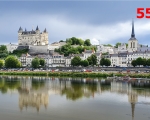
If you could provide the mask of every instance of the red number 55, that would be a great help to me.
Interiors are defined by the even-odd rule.
[[[138,13],[137,18],[144,18],[144,12],[144,8],[137,8],[137,15]],[[146,8],[146,17],[145,15],[146,18],[150,18],[150,16],[147,15],[150,14],[150,8]]]

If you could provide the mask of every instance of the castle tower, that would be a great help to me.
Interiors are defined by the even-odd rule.
[[[20,27],[18,31],[18,42],[20,45],[21,39],[21,35],[23,31],[22,27],[20,25]]]
[[[33,29],[30,31],[26,30],[26,28],[23,32],[23,29],[20,27],[18,31],[18,44],[20,45],[27,46],[25,45],[38,46],[44,46],[42,45],[47,46],[48,44],[48,33],[46,29],[46,27],[44,31],[40,33],[40,30],[38,26],[37,25],[36,30],[33,30]]]
[[[21,28],[21,25],[18,31],[18,33],[20,33],[24,30]]]
[[[38,27],[37,25],[36,29],[36,33],[39,34],[40,32],[39,28]]]
[[[128,41],[128,51],[130,52],[137,51],[138,45],[138,41],[135,37],[134,25],[134,21],[132,21],[132,28],[131,37]]]

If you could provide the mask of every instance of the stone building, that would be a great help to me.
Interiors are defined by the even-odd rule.
[[[23,46],[28,45],[48,45],[48,33],[45,27],[45,30],[42,32],[40,32],[39,27],[38,29],[38,25],[36,29],[37,30],[33,30],[33,28],[31,31],[27,31],[26,28],[24,32],[23,29],[20,27],[18,31],[18,45],[25,45]]]

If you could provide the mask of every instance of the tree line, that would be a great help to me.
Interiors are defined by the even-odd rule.
[[[13,56],[9,56],[4,60],[0,59],[0,68],[4,67],[9,68],[18,68],[22,67],[22,66],[21,62],[16,58],[18,57]],[[32,68],[38,68],[46,66],[45,65],[45,60],[41,58],[36,57],[32,60],[31,65]]]
[[[132,65],[133,66],[135,67],[136,66],[142,66],[140,65],[145,66],[150,66],[150,57],[149,59],[138,57],[140,58],[138,58],[134,60],[133,59],[131,63]]]
[[[102,58],[100,61],[100,63],[97,63],[97,56],[94,54],[93,54],[86,59],[87,60],[82,60],[79,56],[75,56],[71,61],[71,65],[74,66],[82,66],[86,67],[90,65],[94,66],[94,65],[109,66],[111,65],[111,61],[110,60],[106,58]]]
[[[97,47],[96,49],[96,46],[91,46],[91,44],[90,39],[86,39],[85,41],[81,39],[73,37],[71,38],[70,38],[66,40],[66,44],[61,47],[57,49],[56,47],[55,52],[58,52],[60,54],[64,54],[64,56],[69,56],[71,54],[82,54],[80,53],[84,52],[85,49],[88,50],[94,49],[96,52]],[[79,45],[76,47],[72,46],[74,45]]]

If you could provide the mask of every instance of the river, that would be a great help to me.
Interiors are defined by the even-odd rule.
[[[101,78],[97,79],[83,78],[65,78],[43,77],[33,77],[25,76],[27,77],[19,76],[0,76],[0,120],[61,120],[150,120],[150,86],[145,87],[133,86],[131,84],[124,82],[107,81],[107,80]]]

